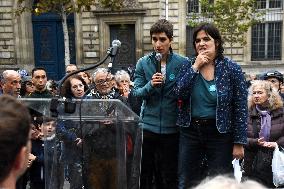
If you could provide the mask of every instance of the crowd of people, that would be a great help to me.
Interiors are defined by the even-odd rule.
[[[256,76],[243,73],[241,67],[232,60],[223,55],[223,40],[217,28],[211,24],[200,24],[193,33],[193,46],[196,54],[188,59],[172,51],[173,35],[173,25],[168,20],[160,19],[150,28],[150,35],[153,48],[153,52],[140,58],[137,63],[134,75],[127,70],[120,70],[112,75],[107,68],[97,68],[93,74],[86,72],[80,72],[63,81],[62,89],[57,87],[61,81],[48,80],[45,68],[41,67],[34,68],[29,74],[24,70],[6,70],[1,74],[0,83],[0,106],[5,107],[0,109],[0,135],[7,131],[6,126],[8,118],[3,119],[6,115],[18,117],[10,120],[14,128],[22,126],[23,134],[21,143],[7,160],[1,159],[8,146],[0,146],[0,164],[3,174],[7,174],[11,171],[15,171],[13,182],[22,175],[18,181],[16,189],[25,189],[28,181],[31,189],[44,189],[47,183],[55,189],[62,189],[63,183],[52,185],[51,177],[66,178],[69,182],[72,189],[86,188],[115,189],[117,180],[113,166],[118,166],[110,154],[107,162],[108,166],[100,172],[92,172],[99,167],[90,170],[82,171],[80,148],[84,142],[76,124],[71,121],[62,121],[57,123],[52,119],[44,123],[35,114],[27,115],[16,112],[26,108],[11,97],[20,98],[51,98],[57,94],[61,94],[65,99],[79,99],[83,98],[98,99],[118,99],[134,111],[140,118],[139,126],[143,131],[143,137],[140,182],[140,189],[168,189],[205,188],[204,183],[196,187],[204,178],[219,175],[233,175],[232,159],[238,159],[242,161],[243,169],[243,180],[254,180],[268,187],[273,187],[272,171],[271,166],[273,151],[276,146],[284,147],[284,109],[283,105],[284,93],[283,74],[275,70],[261,73]],[[44,164],[44,150],[43,143],[45,142],[43,136],[47,136],[52,146],[62,151],[64,162],[57,164],[58,171],[56,176],[42,169],[48,169]],[[98,150],[95,156],[87,158],[92,165],[103,164]],[[66,66],[66,75],[78,70],[76,65],[71,64]],[[0,188],[7,186],[5,180],[10,178],[0,174]],[[26,126],[32,122],[31,135],[27,137]],[[3,144],[12,145],[10,139],[3,137]],[[92,175],[89,180],[82,180],[82,174]],[[56,133],[62,143],[51,140]],[[104,122],[102,128],[111,129],[111,124]],[[14,167],[2,165],[4,161],[11,163]],[[16,106],[15,115],[10,111]],[[24,116],[23,122],[16,121]],[[32,145],[31,151],[29,145],[30,138]],[[24,174],[25,166],[29,169]],[[159,52],[161,59],[156,58]],[[13,137],[21,133],[13,133]],[[256,165],[262,165],[260,170]]]

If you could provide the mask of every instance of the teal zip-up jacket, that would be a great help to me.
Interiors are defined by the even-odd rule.
[[[166,67],[166,78],[164,84],[160,88],[156,88],[152,86],[151,81],[152,77],[156,72],[156,66],[157,62],[155,59],[155,52],[154,52],[139,59],[136,66],[134,81],[134,89],[132,92],[134,96],[141,97],[143,98],[143,101],[140,114],[140,122],[143,129],[159,134],[168,134],[177,133],[178,129],[176,125],[177,113],[177,98],[173,90],[176,82],[176,79],[182,64],[188,59],[175,53],[170,53],[167,60]]]

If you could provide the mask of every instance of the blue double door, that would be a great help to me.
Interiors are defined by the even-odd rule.
[[[35,67],[44,67],[47,71],[48,79],[58,80],[62,78],[65,74],[64,47],[64,38],[61,19],[58,15],[49,13],[40,15],[39,16],[33,15],[32,19],[33,25],[33,32],[35,63]],[[73,15],[69,17],[67,22],[68,24],[69,41],[70,51],[70,64],[76,64],[75,42],[74,17]]]

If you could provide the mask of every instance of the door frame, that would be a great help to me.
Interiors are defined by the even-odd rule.
[[[142,46],[143,42],[143,36],[142,19],[141,17],[136,15],[132,16],[127,15],[119,16],[120,17],[113,15],[112,16],[108,16],[100,17],[99,24],[99,31],[100,47],[100,56],[103,57],[106,53],[107,47],[108,49],[110,42],[111,44],[110,37],[110,27],[108,26],[117,24],[119,25],[122,24],[131,24],[135,25],[135,30],[136,50],[135,54],[136,58],[136,62],[143,54],[143,50]]]

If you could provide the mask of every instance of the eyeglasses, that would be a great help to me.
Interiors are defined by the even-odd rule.
[[[102,85],[106,83],[106,84],[110,84],[109,83],[111,80],[111,78],[109,78],[105,80],[101,80],[95,81],[95,84],[100,85]]]

